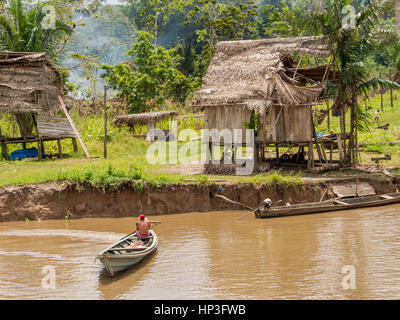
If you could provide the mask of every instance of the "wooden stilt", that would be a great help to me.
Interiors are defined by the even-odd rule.
[[[62,159],[62,151],[61,140],[60,138],[57,140],[59,152],[59,158]]]
[[[263,163],[265,160],[265,146],[263,143],[261,150],[261,155],[262,159],[261,159]]]
[[[311,142],[313,141],[309,142],[308,149],[308,155],[307,170],[310,171],[311,171],[311,170],[313,166],[313,142]]]
[[[77,153],[78,152],[78,148],[76,140],[76,138],[72,138],[72,141],[74,153]]]
[[[41,160],[43,158],[42,155],[43,144],[41,139],[39,139],[37,143],[38,145],[38,159]]]
[[[325,148],[322,141],[320,143],[322,154],[323,157],[325,162],[328,162],[327,156],[326,155]]]
[[[237,150],[239,146],[236,144],[235,143],[233,150],[232,160],[235,161],[237,158]]]
[[[211,142],[210,141],[209,145],[211,157],[211,162],[214,162],[214,152],[213,143]]]
[[[321,163],[325,162],[323,158],[319,143],[313,119],[312,112],[311,114],[311,118],[313,134],[313,137],[315,141],[317,151],[319,159]]]
[[[7,145],[5,142],[6,138],[4,137],[3,139],[2,133],[1,126],[0,129],[0,138],[2,149],[2,153],[3,157],[5,160],[9,160],[8,156]]]
[[[337,134],[337,139],[339,154],[339,161],[340,165],[343,165],[344,164],[344,160],[345,156],[343,150],[343,148],[341,136],[340,134]]]
[[[277,143],[276,146],[276,164],[279,165],[279,147]]]

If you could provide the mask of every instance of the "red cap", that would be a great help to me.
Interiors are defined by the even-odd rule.
[[[143,215],[140,215],[140,220],[144,220],[145,219],[145,215],[141,214]]]

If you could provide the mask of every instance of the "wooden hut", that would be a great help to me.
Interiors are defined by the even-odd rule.
[[[336,81],[340,75],[327,65],[303,69],[299,68],[301,61],[294,61],[290,54],[323,56],[327,58],[330,54],[328,45],[320,40],[309,37],[291,38],[219,42],[214,56],[203,80],[203,87],[196,92],[194,105],[204,110],[204,120],[205,129],[243,129],[248,128],[252,121],[252,115],[258,115],[258,124],[256,132],[256,152],[254,152],[256,161],[263,157],[265,147],[269,145],[280,146],[295,145],[301,147],[308,146],[310,150],[310,158],[312,153],[313,133],[313,126],[311,106],[317,101],[324,88],[325,80]],[[212,151],[212,145],[210,141],[204,141],[209,144]]]
[[[57,97],[63,97],[63,86],[61,76],[57,69],[46,56],[45,53],[34,53],[0,52],[0,113],[10,113],[18,123],[20,131],[20,136],[16,137],[12,137],[3,135],[0,127],[0,143],[2,147],[3,156],[8,159],[7,144],[21,143],[25,149],[27,143],[38,142],[39,158],[41,158],[43,150],[43,141],[58,140],[60,158],[62,155],[60,139],[71,138],[73,142],[75,152],[77,148],[75,139],[77,136],[69,121],[65,118],[59,118],[52,116],[56,111],[60,110],[60,103]]]

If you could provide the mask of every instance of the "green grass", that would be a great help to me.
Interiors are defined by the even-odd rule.
[[[92,187],[102,190],[110,189],[116,190],[122,187],[129,187],[140,191],[145,184],[157,188],[164,184],[189,182],[194,183],[213,183],[215,179],[244,183],[263,183],[279,188],[299,187],[303,182],[300,173],[285,174],[281,172],[274,172],[246,177],[214,175],[187,175],[168,173],[169,164],[150,164],[146,159],[146,153],[150,145],[147,141],[133,138],[133,134],[144,133],[146,127],[137,127],[133,133],[126,127],[119,128],[112,125],[112,116],[108,128],[108,160],[103,159],[103,115],[80,116],[76,113],[72,113],[72,117],[91,156],[98,158],[87,159],[79,145],[79,152],[73,156],[73,148],[70,139],[62,141],[63,152],[72,155],[72,158],[36,161],[6,161],[0,158],[0,186],[22,184],[69,181],[80,187]],[[400,92],[394,91],[394,108],[390,108],[390,97],[388,91],[384,96],[384,110],[380,115],[380,126],[388,122],[390,126],[388,132],[377,128],[375,123],[368,132],[359,132],[359,143],[367,143],[363,148],[362,157],[363,163],[371,163],[371,157],[381,157],[374,152],[391,153],[392,161],[382,161],[382,165],[396,167],[400,166],[400,145],[382,145],[378,142],[400,140]],[[203,122],[191,114],[186,119],[178,121],[178,129],[190,128],[196,130],[199,137]],[[9,115],[1,115],[0,124],[4,135],[10,135],[17,130],[11,124]],[[198,161],[202,152],[201,141],[194,141],[189,144],[195,151],[188,160],[189,162]],[[365,103],[373,110],[380,109],[380,95],[378,94]],[[45,142],[46,153],[58,153],[57,142]],[[331,117],[331,131],[339,132],[339,117]],[[324,122],[315,129],[319,132],[329,133],[326,117]],[[166,119],[159,124],[160,129],[168,129],[169,123]],[[9,145],[9,152],[20,149],[22,145]],[[186,141],[179,141],[178,147],[183,145]],[[35,143],[26,147],[38,147]],[[166,148],[166,158],[170,157]]]
[[[370,128],[365,132],[360,131],[359,134],[358,142],[364,144],[361,150],[361,159],[363,164],[374,163],[370,158],[382,157],[384,153],[391,154],[393,160],[387,161],[381,161],[381,165],[392,167],[398,167],[400,164],[400,144],[390,145],[381,144],[381,142],[387,142],[400,141],[400,91],[393,90],[393,95],[394,107],[391,109],[390,96],[389,90],[383,96],[383,111],[381,111],[381,96],[378,92],[370,96],[369,100],[360,100],[361,105],[368,108],[373,119],[375,110],[379,110],[379,123],[373,122]],[[330,131],[340,133],[339,117],[334,117],[330,116],[330,129],[328,129],[327,116],[322,124],[316,127],[316,132],[330,133]],[[386,124],[389,123],[389,130],[376,129],[377,126]],[[349,129],[349,115],[347,112],[346,119],[346,128]],[[322,109],[326,109],[326,105],[318,107]]]

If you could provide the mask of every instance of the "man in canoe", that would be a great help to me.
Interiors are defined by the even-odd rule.
[[[162,222],[156,221],[149,221],[142,213],[139,218],[139,222],[136,223],[136,232],[137,236],[141,239],[146,239],[150,237],[150,232],[152,225],[157,225],[161,223]]]

